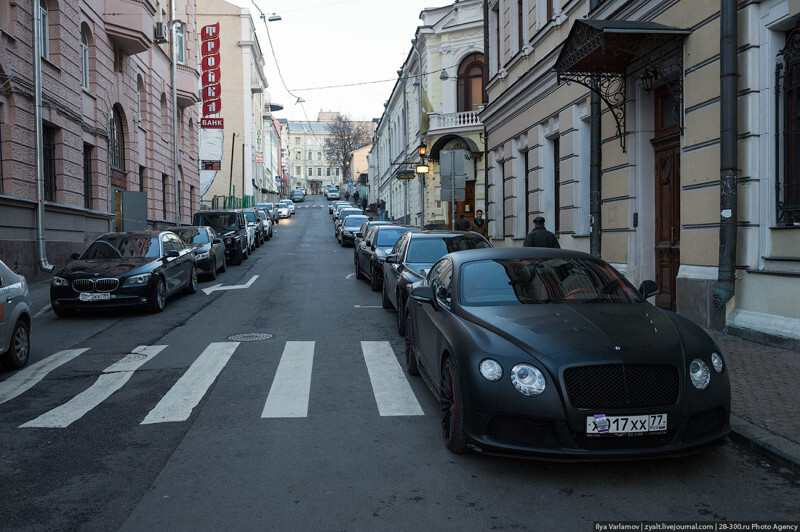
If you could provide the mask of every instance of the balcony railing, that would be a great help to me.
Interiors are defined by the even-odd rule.
[[[470,128],[483,126],[479,116],[479,111],[470,111],[444,114],[434,113],[429,113],[430,125],[430,130],[466,128]]]

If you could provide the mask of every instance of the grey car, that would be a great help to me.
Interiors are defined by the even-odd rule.
[[[0,362],[5,367],[11,369],[21,368],[27,364],[30,354],[31,300],[27,283],[24,277],[16,274],[0,260],[0,315]]]

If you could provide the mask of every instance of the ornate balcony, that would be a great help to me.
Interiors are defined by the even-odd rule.
[[[444,114],[436,113],[429,113],[430,126],[429,133],[431,134],[442,131],[468,131],[482,128],[482,123],[479,116],[479,110]]]
[[[185,65],[177,64],[177,95],[178,105],[183,108],[196,104],[200,101],[199,93],[200,83],[200,73],[194,68]]]
[[[153,42],[155,23],[155,7],[150,0],[104,0],[104,16],[105,30],[114,43],[127,54],[134,55],[149,49]]]

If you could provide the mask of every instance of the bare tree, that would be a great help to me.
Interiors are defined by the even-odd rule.
[[[347,162],[352,152],[370,142],[372,133],[366,123],[351,121],[347,116],[339,114],[334,121],[329,124],[330,135],[326,138],[324,148],[332,166],[341,168],[341,174],[345,180],[349,179]]]

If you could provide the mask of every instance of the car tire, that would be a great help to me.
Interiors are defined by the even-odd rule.
[[[392,309],[394,308],[392,304],[390,299],[388,298],[386,289],[385,284],[382,290],[381,289],[382,295],[382,308],[385,309]]]
[[[398,332],[401,337],[405,337],[406,325],[406,314],[404,306],[398,294],[397,303],[397,326]]]
[[[22,319],[18,319],[13,330],[9,347],[7,352],[0,356],[0,362],[6,369],[17,369],[26,365],[28,361],[30,353],[30,329],[26,322]]]
[[[208,276],[210,280],[215,280],[217,276],[217,265],[216,258],[212,253],[210,256],[211,262],[213,266]]]
[[[150,298],[148,307],[151,312],[155,313],[159,313],[163,311],[165,307],[167,294],[166,287],[163,277],[158,276],[156,280],[156,284]]]
[[[456,369],[449,358],[444,361],[441,372],[439,394],[442,430],[442,434],[446,447],[455,454],[463,454],[466,450],[466,436],[464,430],[464,420],[463,401]]]
[[[406,369],[409,375],[415,376],[419,375],[418,367],[414,353],[413,344],[412,328],[410,321],[410,313],[407,312],[402,315],[402,318],[406,323],[404,330],[405,355]]]
[[[379,282],[377,278],[377,274],[375,271],[374,267],[370,267],[371,278],[370,283],[372,292],[376,292],[381,289],[381,284],[383,284]]]
[[[242,249],[237,250],[237,251],[233,261],[233,265],[237,266],[241,264],[244,258],[244,250]]]
[[[183,291],[187,294],[195,294],[197,291],[197,271],[195,266],[193,264],[191,271],[189,280]]]

